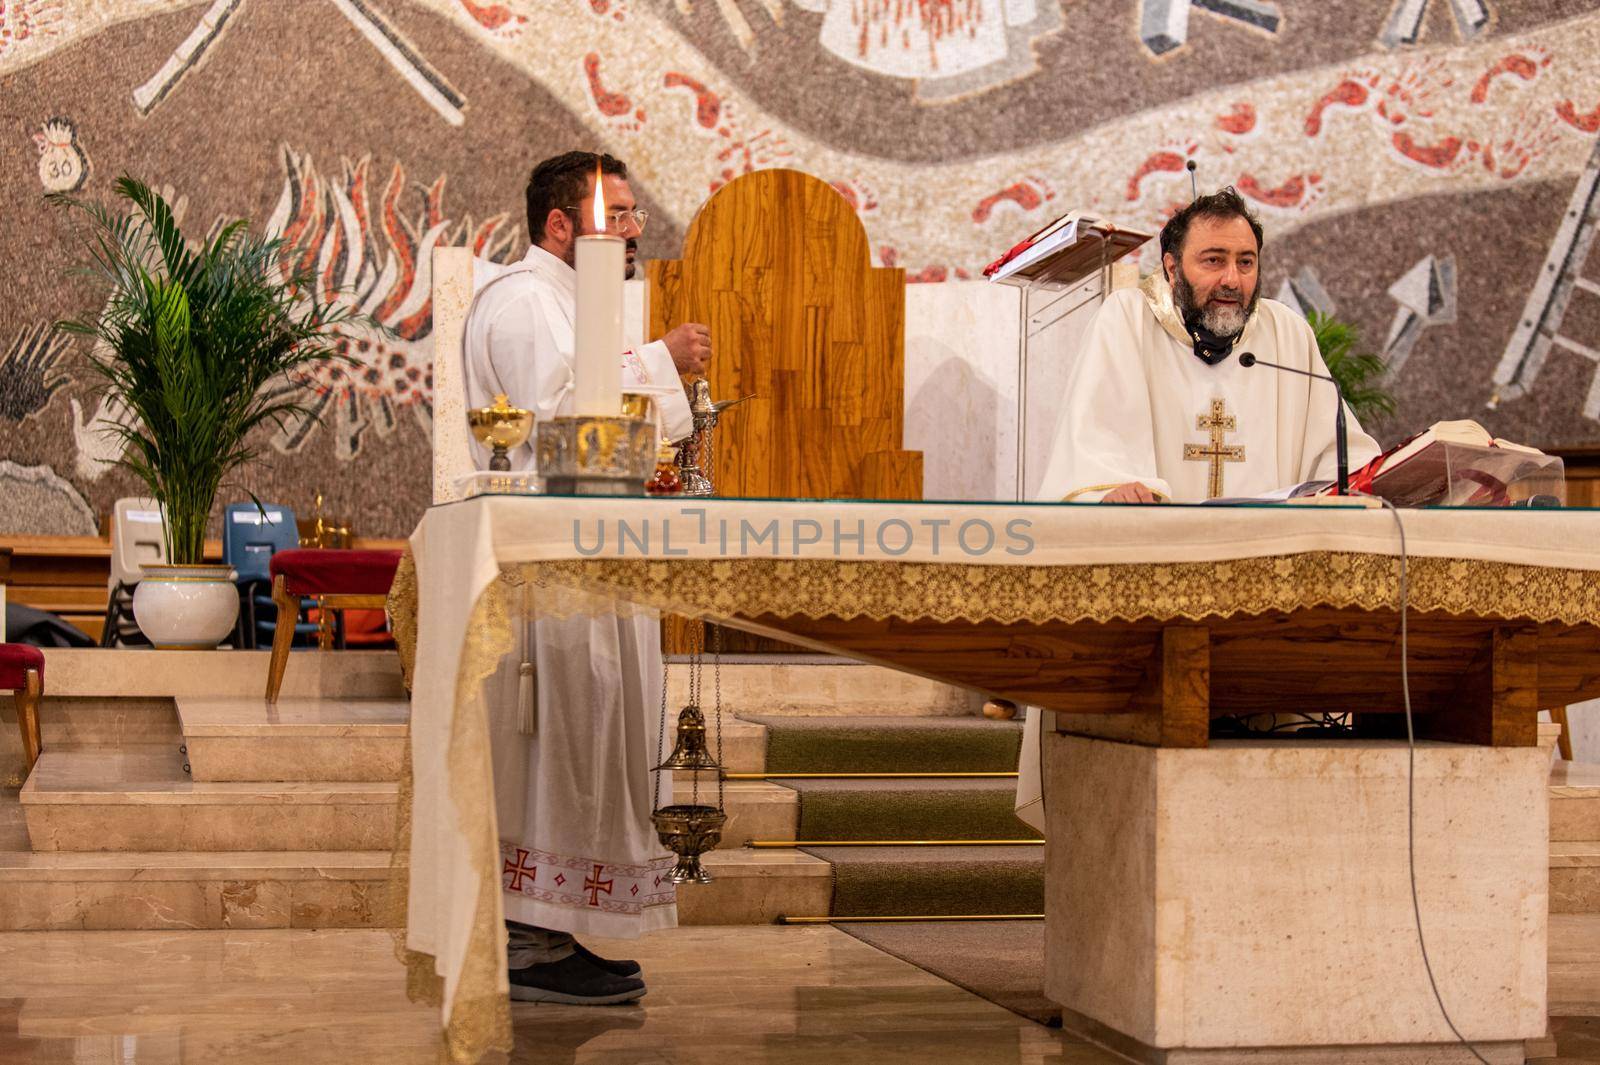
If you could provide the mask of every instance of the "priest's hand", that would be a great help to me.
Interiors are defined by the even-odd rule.
[[[680,374],[704,374],[711,358],[710,334],[707,326],[696,323],[684,323],[669,331],[663,339]]]
[[[1161,501],[1152,490],[1140,482],[1129,482],[1112,489],[1100,500],[1105,503],[1157,503]]]

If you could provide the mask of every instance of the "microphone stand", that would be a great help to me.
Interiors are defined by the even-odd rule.
[[[1336,394],[1336,428],[1337,496],[1349,496],[1349,475],[1348,438],[1345,405],[1339,383],[1332,376],[1258,359],[1253,353],[1245,352],[1238,357],[1240,365],[1247,368],[1258,364],[1279,370],[1333,383]]]

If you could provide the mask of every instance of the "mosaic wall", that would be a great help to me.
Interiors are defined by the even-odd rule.
[[[65,219],[42,200],[48,190],[103,196],[124,171],[166,190],[195,229],[241,215],[286,236],[329,286],[347,290],[394,335],[350,338],[365,367],[356,384],[316,388],[317,417],[273,435],[267,461],[239,486],[307,511],[316,492],[363,534],[404,535],[428,501],[431,248],[464,244],[499,260],[523,254],[522,187],[532,161],[572,146],[602,147],[626,159],[652,219],[643,254],[675,257],[694,210],[721,184],[756,167],[798,167],[831,181],[859,212],[878,258],[921,282],[964,279],[1031,229],[1069,208],[1090,208],[1128,225],[1156,227],[1188,194],[1191,159],[1204,187],[1234,184],[1266,221],[1266,293],[1353,320],[1387,361],[1401,411],[1377,430],[1389,440],[1440,417],[1476,417],[1500,435],[1552,446],[1600,442],[1600,267],[1586,263],[1596,218],[1600,80],[1600,10],[1571,0],[667,0],[0,0],[0,270],[0,532],[82,532],[132,488],[100,423],[127,415],[93,395],[75,343],[49,333],[52,319],[90,310],[94,291],[68,272],[80,254]]]

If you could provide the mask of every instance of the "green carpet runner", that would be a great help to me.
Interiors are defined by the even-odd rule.
[[[941,840],[960,839],[1015,840],[1036,838],[1037,833],[1014,816],[1015,779],[979,779],[945,778],[870,780],[806,780],[783,778],[773,781],[800,793],[800,820],[796,838],[803,840]]]
[[[820,847],[803,849],[833,864],[835,880],[831,917],[1042,914],[1043,910],[1044,851],[1042,847]]]
[[[958,773],[1015,771],[1022,724],[971,717],[771,717],[746,718],[767,727],[767,773],[800,795],[799,840],[812,841],[1028,840],[1038,835],[1012,814],[1015,779],[948,778],[808,780],[781,777],[781,773]],[[830,917],[1041,913],[1043,905],[1043,848],[1039,846],[818,846],[803,848],[833,865],[835,884]]]
[[[756,716],[744,718],[767,727],[767,772],[976,772],[1015,771],[1022,733],[1021,722],[998,722],[976,717],[935,718],[909,717]]]

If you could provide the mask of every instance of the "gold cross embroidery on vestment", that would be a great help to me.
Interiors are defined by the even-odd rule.
[[[1224,445],[1224,434],[1236,432],[1236,416],[1226,413],[1225,399],[1217,398],[1211,401],[1209,415],[1202,413],[1196,417],[1197,430],[1209,432],[1209,446],[1202,444],[1185,444],[1183,458],[1187,461],[1210,461],[1208,499],[1223,496],[1224,474],[1224,462],[1244,462],[1245,450],[1243,445]]]

